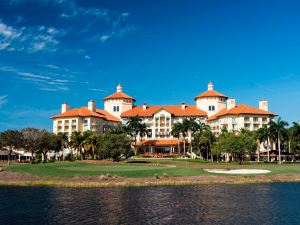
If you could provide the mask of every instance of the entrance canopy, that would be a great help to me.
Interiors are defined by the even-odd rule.
[[[184,141],[180,140],[143,140],[145,141],[137,142],[137,147],[143,147],[154,146],[156,147],[161,146],[165,147],[166,146],[174,146],[183,145]]]
[[[275,157],[279,156],[279,151],[277,150],[273,150],[269,151],[269,153],[270,157]],[[294,154],[288,152],[282,151],[281,152],[281,156],[283,157],[290,156],[294,156]],[[265,152],[261,152],[259,155],[262,157],[264,156],[268,156],[268,152],[266,150]]]

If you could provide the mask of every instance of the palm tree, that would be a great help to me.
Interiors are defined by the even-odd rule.
[[[211,153],[211,160],[213,163],[213,155],[211,149],[212,149],[212,144],[216,141],[216,137],[212,131],[211,130],[209,126],[209,128],[207,127],[205,128],[207,129],[202,132],[202,136],[206,138],[208,142],[208,148],[210,149],[207,149],[207,161],[208,159],[208,151],[210,151]]]
[[[77,131],[74,131],[71,135],[71,141],[70,143],[72,148],[79,151],[80,153],[81,160],[83,160],[83,152],[82,152],[84,141],[84,136],[82,135],[83,134]]]
[[[267,126],[263,126],[265,127],[259,128],[256,132],[256,136],[260,144],[263,143],[267,143],[267,154],[268,162],[270,161],[269,150],[270,150],[269,147],[270,134],[270,130]]]
[[[130,133],[130,135],[134,137],[135,149],[135,154],[136,152],[137,136],[138,135],[141,128],[142,120],[141,118],[137,117],[130,117],[126,124],[126,126],[128,130]]]
[[[283,137],[285,130],[285,126],[288,126],[288,123],[284,121],[281,120],[281,118],[280,116],[276,122],[272,121],[271,120],[269,124],[270,132],[271,134],[276,135],[276,137],[278,144],[279,160],[279,164],[281,164],[281,141],[283,138]]]
[[[84,133],[84,142],[83,146],[86,151],[91,152],[92,157],[94,158],[95,153],[94,155],[96,149],[98,145],[98,135],[94,132],[91,131]]]
[[[299,138],[300,136],[300,124],[295,122],[293,122],[293,126],[287,129],[288,139],[289,153],[291,153],[291,142],[294,140],[292,139]]]
[[[139,140],[142,140],[145,135],[149,135],[149,134],[146,124],[143,123],[142,122],[138,128],[138,133],[141,139]]]
[[[184,120],[183,118],[181,130],[181,134],[183,138],[184,142],[184,156],[186,153],[186,137],[188,134],[191,124],[192,123],[188,120],[190,119],[185,118]]]
[[[182,123],[178,122],[174,124],[172,129],[171,134],[173,137],[177,137],[178,139],[178,152],[180,152],[180,136],[182,129]]]
[[[61,151],[62,153],[64,149],[69,148],[70,148],[70,143],[69,138],[67,133],[63,133],[61,132],[57,134],[57,138],[58,138],[61,145]],[[72,151],[70,150],[71,157],[72,156],[74,155],[71,153]]]

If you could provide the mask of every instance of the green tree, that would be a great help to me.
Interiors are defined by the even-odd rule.
[[[109,153],[110,159],[111,157],[113,161],[118,161],[120,160],[122,155],[126,158],[127,157],[130,155],[131,147],[131,142],[127,135],[125,134],[108,134],[104,135],[106,136],[103,143],[103,151]]]
[[[178,150],[180,153],[180,139],[182,128],[182,123],[178,122],[176,124],[175,122],[172,128],[171,133],[171,134],[173,137],[177,137],[178,139]]]
[[[23,143],[22,134],[17,130],[6,130],[0,134],[0,137],[2,148],[5,148],[8,152],[8,165],[10,165],[11,157],[13,150],[15,150],[21,147]]]
[[[83,160],[83,148],[85,137],[83,136],[81,132],[75,131],[71,134],[71,141],[70,143],[71,147],[77,151],[79,151],[81,160]]]
[[[216,141],[216,137],[212,131],[211,131],[210,127],[205,127],[204,132],[203,130],[202,135],[205,139],[206,137],[207,144],[208,142],[207,149],[207,161],[208,159],[208,152],[210,152],[211,159],[212,163],[213,161],[212,146],[215,141]]]
[[[21,132],[23,139],[23,147],[25,150],[26,151],[31,153],[32,159],[31,157],[31,161],[32,165],[34,163],[35,155],[38,151],[38,139],[40,136],[41,129],[34,128],[28,127],[30,128],[25,128],[21,130]]]
[[[42,154],[43,158],[43,163],[47,162],[47,156],[50,151],[58,152],[59,151],[61,147],[59,138],[56,135],[45,130],[41,130],[39,133],[39,136],[37,140],[38,150],[37,154],[38,153]]]
[[[84,143],[83,145],[86,152],[87,153],[89,153],[94,159],[95,153],[95,151],[97,147],[98,143],[98,134],[94,132],[90,131],[85,133],[84,134]]]
[[[300,140],[300,124],[295,122],[293,122],[293,126],[287,129],[288,145],[289,153],[293,152],[292,151],[292,145],[296,147],[294,143],[293,145],[293,142],[299,142]]]
[[[270,139],[271,133],[270,135],[270,130],[267,126],[263,126],[265,127],[259,128],[256,132],[256,136],[260,144],[263,143],[265,144],[266,142],[267,150],[267,159],[269,163],[270,160],[270,152],[269,154],[270,148]]]
[[[222,153],[228,153],[230,154],[237,160],[241,163],[246,155],[253,155],[257,149],[257,144],[255,135],[251,132],[250,131],[246,132],[241,132],[236,134],[232,132],[224,133],[219,136],[216,143],[213,146],[213,150],[214,154],[220,155]]]
[[[61,132],[57,134],[57,137],[60,144],[60,151],[63,152],[65,148],[66,149],[70,149],[70,160],[74,159],[73,158],[73,153],[70,147],[70,141],[67,133],[63,133]]]
[[[137,152],[137,146],[136,148],[137,142],[137,137],[141,129],[142,125],[142,119],[138,117],[130,117],[126,124],[127,128],[127,131],[128,129],[130,135],[133,137],[134,137],[135,155]]]
[[[276,138],[278,146],[279,158],[279,162],[277,163],[281,164],[281,142],[283,139],[285,131],[285,127],[288,126],[288,123],[284,121],[282,121],[280,117],[279,117],[276,122],[274,121],[270,121],[269,125],[270,131],[270,133],[274,135]]]

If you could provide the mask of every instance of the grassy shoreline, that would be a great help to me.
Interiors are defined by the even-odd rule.
[[[270,178],[266,179],[256,179],[254,176],[250,179],[240,179],[236,180],[232,179],[223,181],[224,180],[218,181],[214,180],[214,181],[209,180],[195,181],[187,181],[183,180],[183,181],[178,180],[174,181],[169,180],[163,181],[144,181],[138,182],[140,181],[130,182],[132,181],[124,182],[92,182],[84,181],[86,182],[62,181],[48,181],[43,180],[37,181],[20,181],[0,182],[0,186],[11,186],[30,187],[35,186],[40,187],[44,186],[45,187],[53,187],[76,188],[102,188],[125,187],[138,187],[161,186],[181,186],[196,185],[221,184],[240,185],[242,184],[247,185],[265,183],[296,183],[300,182],[300,178],[295,179],[291,177],[291,179]]]
[[[170,159],[162,160],[154,160],[143,160],[132,162],[113,163],[108,161],[62,162],[39,164],[15,164],[6,168],[6,171],[0,173],[0,186],[44,186],[67,187],[132,187],[159,186],[191,185],[204,184],[250,184],[261,183],[284,182],[300,182],[300,164],[286,164],[282,165],[268,164],[249,164],[241,165],[234,163],[229,164],[217,163],[206,163],[190,160],[174,160]],[[213,169],[211,168],[222,169],[268,169],[272,173],[261,175],[239,175],[217,174],[208,173],[205,169]]]

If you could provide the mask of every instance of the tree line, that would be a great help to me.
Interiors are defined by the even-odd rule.
[[[26,152],[30,152],[32,156],[32,162],[41,160],[46,163],[48,157],[48,153],[54,153],[53,160],[67,159],[71,160],[78,159],[112,159],[117,161],[122,158],[127,158],[138,153],[136,147],[137,141],[151,135],[146,125],[142,122],[141,118],[135,117],[130,118],[125,126],[112,127],[103,133],[99,133],[91,131],[80,132],[74,131],[70,137],[65,133],[54,134],[43,129],[31,128],[25,128],[21,130],[7,130],[0,133],[0,148],[5,148],[8,152],[8,164],[10,161],[13,150],[23,148]],[[254,156],[258,148],[259,144],[263,143],[268,152],[272,149],[272,143],[276,143],[280,155],[282,149],[288,149],[288,152],[298,154],[300,151],[300,124],[294,122],[292,126],[287,128],[288,124],[280,118],[276,121],[271,121],[268,125],[258,129],[257,131],[251,131],[243,129],[238,132],[228,132],[224,129],[217,137],[212,131],[209,126],[201,122],[194,118],[186,118],[181,121],[174,124],[171,132],[172,136],[178,138],[178,148],[180,148],[180,140],[183,140],[183,153],[184,157],[188,152],[194,152],[203,159],[212,160],[221,157],[226,153],[230,154],[234,160],[243,161],[246,156]],[[63,149],[69,149],[69,155],[62,155]],[[191,141],[186,149],[187,138]],[[267,161],[270,161],[269,153]]]

